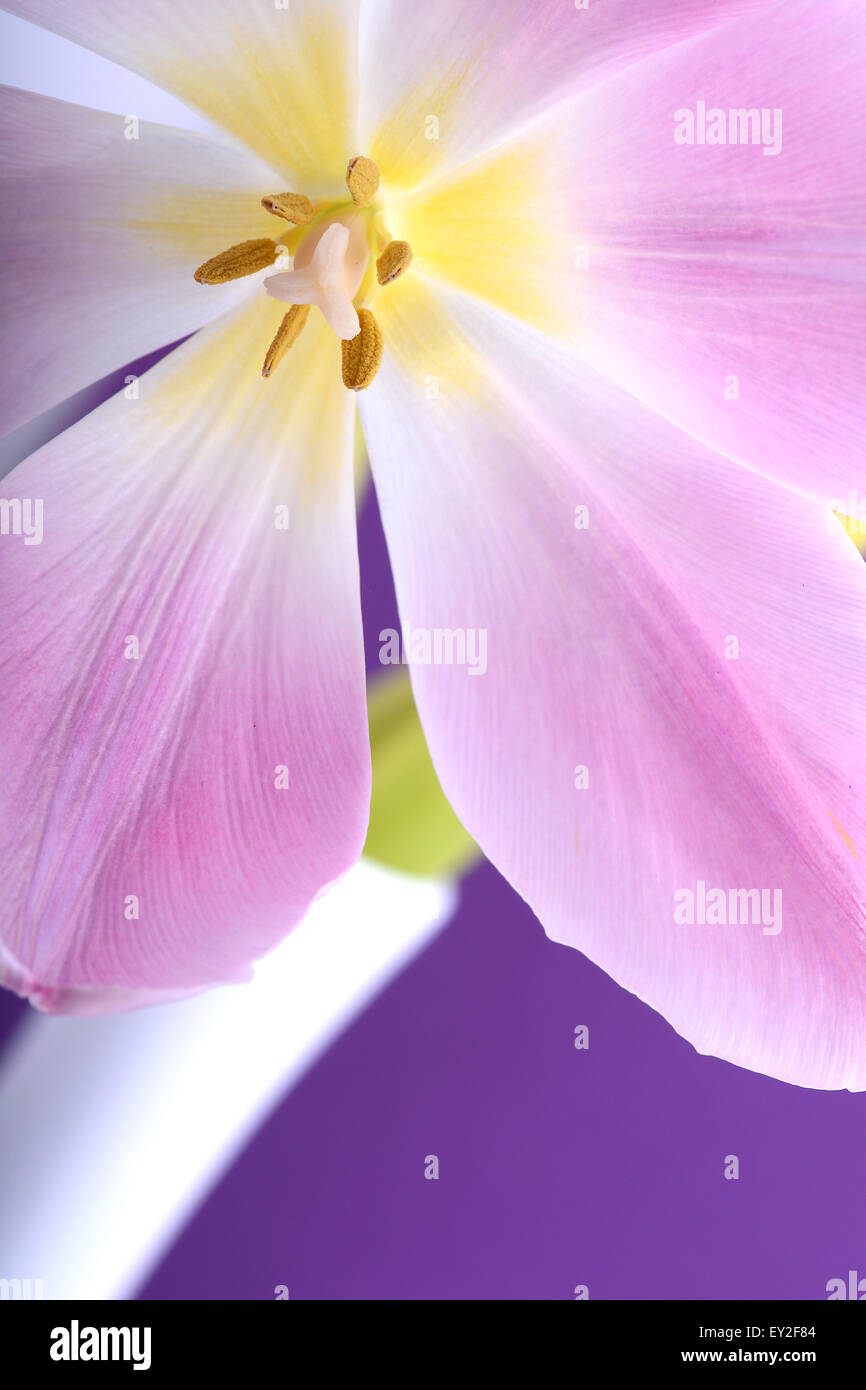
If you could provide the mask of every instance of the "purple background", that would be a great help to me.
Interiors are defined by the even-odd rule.
[[[283,1103],[197,1216],[142,1293],[145,1298],[269,1299],[280,1282],[298,1299],[570,1299],[578,1282],[596,1299],[825,1298],[826,1280],[857,1266],[866,1274],[862,1161],[862,1097],[800,1090],[697,1055],[667,1024],[574,951],[547,941],[533,916],[492,868],[485,866],[467,881],[460,913],[441,938],[390,987]],[[722,1178],[724,1154],[740,1155],[740,1181]],[[440,1180],[424,1180],[422,1163],[429,1152],[440,1156]],[[590,1025],[590,1050],[573,1049],[574,1024]]]
[[[571,1299],[575,1284],[587,1284],[591,1299],[824,1299],[827,1280],[866,1267],[862,1158],[866,1097],[801,1090],[698,1055],[665,1022],[576,952],[547,941],[536,919],[498,874],[486,863],[465,880],[459,913],[446,930],[340,1039],[278,1108],[202,1207],[141,1292],[143,1299],[272,1299],[276,1285],[286,1284],[293,1299]],[[367,649],[375,661],[378,630],[395,622],[395,605],[375,503],[369,499],[361,527]],[[2,995],[0,1025],[12,1026],[24,1007]],[[740,1180],[723,1179],[726,1154],[740,1156]],[[589,1025],[590,1050],[574,1050],[576,1024]],[[440,1180],[424,1180],[424,1156],[437,1154]]]

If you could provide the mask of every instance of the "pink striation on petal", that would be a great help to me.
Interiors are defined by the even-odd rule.
[[[404,621],[419,630],[486,634],[485,663],[416,662],[412,672],[418,707],[443,787],[470,833],[536,911],[552,939],[577,947],[666,1017],[698,1050],[806,1087],[866,1089],[866,566],[828,510],[714,454],[543,339],[456,294],[447,297],[438,326],[426,322],[424,373],[440,374],[439,395],[429,399],[409,368],[417,349],[413,317],[388,322],[388,348],[377,387],[360,403]],[[724,891],[766,889],[757,924],[687,925],[675,920],[676,893],[689,891],[697,911],[701,884]],[[466,364],[458,379],[447,367],[458,351]]]
[[[323,323],[309,323],[292,352],[292,370],[283,381],[262,381],[261,361],[282,311],[263,297],[225,324],[210,327],[141,379],[141,399],[116,397],[20,466],[5,482],[5,496],[43,503],[40,543],[10,533],[2,538],[3,594],[3,927],[8,982],[52,1012],[98,1012],[152,1002],[239,977],[300,918],[314,897],[353,863],[363,845],[369,797],[369,767],[352,480],[352,404],[340,383],[340,349]]]
[[[791,2],[654,57],[559,113],[551,139],[571,203],[563,243],[585,248],[586,264],[570,279],[577,296],[575,340],[587,359],[650,406],[728,456],[834,504],[866,506],[866,238],[866,83],[866,34],[862,6],[831,0]],[[696,143],[722,134],[726,144]],[[742,127],[739,112],[756,112]]]
[[[766,7],[772,0],[593,0],[583,9],[568,0],[433,0],[407,9],[405,0],[383,0],[361,7],[361,146],[382,163],[383,178],[408,188],[493,149],[564,98],[589,89],[616,72],[642,61],[649,55]]]

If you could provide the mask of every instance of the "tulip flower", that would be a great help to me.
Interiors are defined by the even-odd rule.
[[[143,0],[130,11],[108,0],[16,0],[7,7],[147,76],[205,114],[225,135],[196,135],[11,91],[5,97],[7,351],[4,428],[12,428],[110,370],[192,333],[156,367],[22,464],[6,483],[4,566],[3,978],[47,1012],[94,1013],[168,999],[240,977],[361,853],[371,792],[351,463],[359,415],[396,581],[402,626],[382,659],[407,665],[436,773],[461,823],[534,910],[551,939],[582,950],[701,1051],[803,1086],[866,1088],[866,568],[847,527],[863,478],[863,14],[846,0],[488,0],[210,0]]]

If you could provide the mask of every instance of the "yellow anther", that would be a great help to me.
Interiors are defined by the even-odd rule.
[[[314,205],[307,196],[289,192],[271,195],[262,198],[261,203],[266,210],[283,218],[289,222],[298,225],[305,225],[312,221],[314,214]]]
[[[354,203],[358,206],[362,207],[367,205],[375,195],[379,186],[379,171],[375,163],[367,157],[359,156],[350,161],[347,169],[346,178],[347,186]]]
[[[222,284],[252,274],[273,264],[278,251],[277,244],[269,238],[262,238],[243,242],[208,260],[195,271],[194,277],[197,282],[205,284]]]
[[[377,280],[380,286],[388,284],[403,274],[408,268],[412,260],[412,251],[408,242],[396,240],[389,242],[376,261]]]
[[[284,317],[268,350],[262,368],[262,377],[269,377],[299,336],[307,320],[310,310],[310,305],[293,305]]]
[[[379,369],[383,353],[383,338],[378,323],[369,309],[361,308],[357,310],[361,330],[352,340],[342,340],[342,382],[349,390],[360,391],[366,389],[373,381]]]

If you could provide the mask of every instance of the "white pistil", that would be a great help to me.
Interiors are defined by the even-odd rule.
[[[266,278],[263,285],[270,296],[290,304],[313,304],[318,306],[332,329],[342,340],[353,339],[360,331],[359,319],[352,302],[361,284],[369,256],[365,230],[360,219],[352,218],[349,224],[336,219],[306,238],[294,259],[293,269]]]

